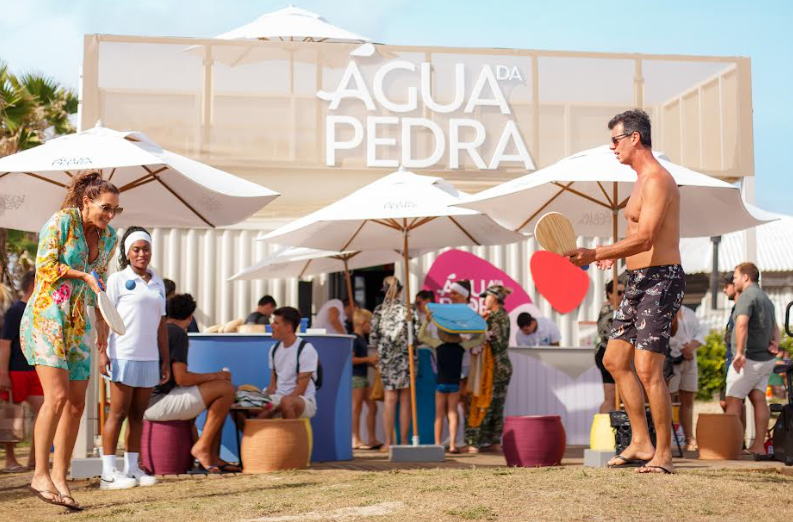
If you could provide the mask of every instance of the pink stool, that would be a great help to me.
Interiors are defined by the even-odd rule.
[[[506,418],[504,427],[503,440],[503,452],[508,466],[529,467],[560,465],[566,446],[566,434],[559,416],[549,415],[547,416],[511,416]]]
[[[192,445],[192,421],[175,421],[153,422],[144,420],[141,441],[141,451],[142,467],[151,474],[161,475],[184,474],[192,468],[194,459],[190,452]]]

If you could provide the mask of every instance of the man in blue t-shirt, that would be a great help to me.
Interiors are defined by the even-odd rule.
[[[35,287],[35,272],[28,272],[23,275],[20,287],[24,296],[9,308],[5,315],[0,342],[0,395],[4,401],[11,400],[15,403],[27,402],[33,411],[35,420],[44,400],[42,387],[34,367],[29,365],[21,350],[20,341],[20,323],[28,301]],[[24,472],[35,468],[35,442],[31,436],[31,448],[27,466],[20,465],[16,459],[14,452],[15,443],[5,443],[6,455],[6,465],[2,471],[6,473]]]

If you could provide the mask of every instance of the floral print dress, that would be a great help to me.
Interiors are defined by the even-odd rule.
[[[377,306],[373,312],[372,323],[372,330],[370,336],[370,343],[378,348],[379,366],[384,390],[398,390],[410,387],[408,345],[408,334],[406,316],[407,309],[404,303],[398,300],[394,300]],[[417,340],[418,314],[414,308],[410,326],[412,330],[414,342],[414,363],[417,357]]]
[[[69,380],[87,380],[90,375],[91,346],[94,342],[93,329],[87,316],[87,306],[96,306],[96,295],[83,280],[63,278],[70,268],[89,273],[95,270],[104,282],[107,278],[107,268],[116,246],[118,236],[110,226],[104,231],[98,229],[100,234],[97,258],[89,263],[89,249],[84,233],[81,212],[75,208],[66,208],[55,213],[41,230],[36,263],[36,282],[35,289],[28,303],[21,323],[20,336],[21,348],[29,364],[47,366],[69,370]]]

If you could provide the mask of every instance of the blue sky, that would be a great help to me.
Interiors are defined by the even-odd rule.
[[[768,0],[741,1],[731,0],[671,0],[648,2],[492,0],[304,0],[296,5],[319,13],[335,24],[383,43],[410,45],[430,45],[736,56],[749,56],[752,60],[755,154],[758,205],[771,211],[793,213],[793,169],[788,152],[793,133],[793,2]],[[17,72],[32,70],[48,74],[76,88],[82,52],[82,34],[90,33],[209,37],[241,25],[263,13],[285,7],[288,3],[265,0],[24,0],[5,10],[0,22],[0,56]]]

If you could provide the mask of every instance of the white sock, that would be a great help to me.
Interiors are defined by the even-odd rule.
[[[125,452],[124,457],[124,474],[127,475],[136,471],[138,471],[138,461],[139,453],[135,452]]]
[[[103,469],[102,474],[108,476],[112,474],[116,469],[116,455],[104,455],[100,458],[102,458],[102,467]]]

